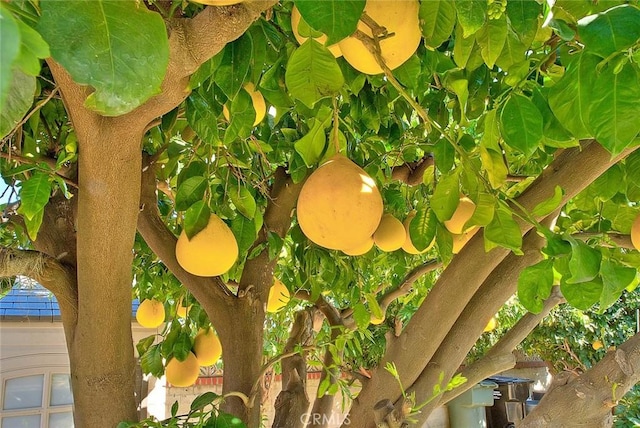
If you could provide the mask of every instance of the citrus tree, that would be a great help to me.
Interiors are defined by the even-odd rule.
[[[399,426],[409,420],[424,421],[432,410],[487,376],[513,366],[513,350],[554,306],[565,301],[578,310],[603,312],[637,285],[640,239],[639,65],[640,11],[635,2],[601,1],[466,0],[394,1],[337,0],[284,2],[207,0],[208,5],[178,1],[41,1],[0,2],[2,41],[0,84],[1,172],[8,185],[2,230],[1,276],[25,275],[44,284],[59,300],[72,372],[76,426],[110,426],[137,419],[131,322],[131,295],[144,301],[137,320],[150,327],[168,321],[161,333],[136,344],[142,370],[182,386],[194,382],[198,366],[222,358],[224,370],[223,400],[209,422],[235,417],[251,428],[260,426],[261,378],[275,363],[283,373],[283,389],[277,398],[275,427],[324,426],[331,420],[334,393],[359,385],[344,426]],[[553,390],[521,426],[544,426],[549,421],[600,426],[609,422],[612,406],[639,380],[640,336],[629,336],[588,370]],[[455,375],[495,313],[515,294],[527,313],[474,363]],[[305,389],[307,364],[323,368],[317,399],[309,404]]]

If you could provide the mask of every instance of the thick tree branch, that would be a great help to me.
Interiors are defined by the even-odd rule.
[[[451,391],[446,392],[440,400],[439,405],[445,404],[471,388],[476,384],[486,378],[500,372],[514,367],[516,363],[516,359],[512,352],[548,314],[559,304],[564,302],[564,298],[556,287],[552,294],[544,303],[542,311],[536,314],[530,313],[525,314],[483,357],[469,366],[463,369],[461,373],[467,380],[465,384]]]
[[[331,326],[339,326],[343,325],[343,321],[338,310],[332,305],[321,295],[314,301],[312,300],[311,293],[305,290],[298,290],[295,295],[296,299],[304,300],[308,301],[314,304],[316,308],[322,312]]]
[[[567,414],[572,415],[571,426],[598,427],[610,426],[612,422],[611,410],[622,396],[640,381],[640,332],[621,345],[615,350],[608,352],[604,358],[586,372],[576,377],[569,378],[566,384],[557,386],[545,394],[539,405],[522,421],[516,424],[516,428],[539,428],[552,426],[553,421],[565,420]]]
[[[428,167],[434,165],[434,161],[433,154],[426,154],[421,160],[414,162],[408,162],[404,164],[396,166],[392,168],[391,178],[394,180],[400,181],[410,186],[422,184],[424,174]]]
[[[419,309],[408,324],[400,337],[389,339],[387,351],[371,380],[363,389],[351,408],[350,421],[358,421],[357,426],[366,426],[372,422],[370,408],[366,403],[375,403],[383,399],[392,397],[394,402],[400,398],[400,388],[391,376],[383,369],[387,362],[396,362],[404,386],[413,384],[440,345],[442,341],[461,313],[463,309],[490,274],[509,253],[507,249],[497,248],[485,253],[482,234],[476,234],[444,271]],[[583,143],[582,147],[563,151],[542,173],[518,199],[518,203],[529,211],[539,203],[553,195],[556,184],[565,189],[562,204],[582,190],[614,164],[638,148],[630,148],[614,158],[600,145],[591,140]],[[423,348],[419,359],[408,351],[419,342]],[[523,234],[532,228],[532,224],[519,222]],[[456,302],[454,306],[442,302]],[[441,326],[434,330],[435,325]]]
[[[5,278],[9,278],[17,276],[25,276],[34,280],[41,284],[55,295],[60,304],[65,306],[77,313],[77,298],[76,279],[75,272],[70,268],[62,264],[52,257],[36,251],[30,250],[21,250],[3,247],[0,247],[0,277]]]

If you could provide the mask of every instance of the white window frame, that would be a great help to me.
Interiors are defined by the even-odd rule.
[[[52,377],[59,374],[66,375],[70,375],[68,367],[51,366],[49,367],[32,368],[12,371],[9,373],[3,373],[1,386],[2,388],[0,396],[2,399],[0,402],[0,427],[2,427],[3,420],[8,417],[21,416],[40,415],[41,419],[40,428],[49,428],[49,418],[51,414],[73,412],[73,404],[54,406],[50,406],[52,383]],[[23,377],[33,376],[44,375],[42,397],[42,405],[39,407],[35,407],[23,409],[16,409],[4,410],[4,400],[7,381]]]

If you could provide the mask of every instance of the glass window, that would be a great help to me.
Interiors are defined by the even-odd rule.
[[[74,426],[72,412],[64,412],[62,413],[51,413],[49,417],[49,428],[73,428]]]
[[[39,375],[27,376],[10,379],[6,381],[3,408],[5,410],[35,408],[42,406],[42,402],[44,375]]]
[[[16,416],[10,417],[3,417],[1,428],[40,428],[41,415],[37,414],[37,415]]]
[[[73,403],[73,399],[70,384],[70,376],[67,374],[53,374],[51,380],[51,387],[50,406],[70,405]]]

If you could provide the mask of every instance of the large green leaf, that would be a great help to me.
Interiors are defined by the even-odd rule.
[[[29,26],[21,21],[17,21],[21,34],[21,44],[20,53],[14,65],[20,69],[25,73],[36,77],[39,73],[41,68],[40,63],[40,59],[46,58],[50,56],[49,47],[40,34]]]
[[[246,33],[233,42],[226,45],[222,59],[215,72],[215,82],[230,100],[234,99],[242,87],[249,72],[251,62],[252,48],[253,41],[250,35]]]
[[[569,237],[566,239],[571,243],[572,251],[568,266],[572,277],[565,279],[567,283],[572,284],[590,281],[594,279],[599,273],[602,255],[598,250],[594,249],[582,242]]]
[[[183,181],[177,189],[175,200],[175,208],[179,211],[185,211],[192,205],[198,201],[202,200],[208,187],[208,180],[203,176],[194,176]]]
[[[627,180],[639,187],[640,187],[640,150],[636,150],[627,157],[625,161]]]
[[[409,225],[409,233],[411,240],[411,242],[418,251],[421,251],[428,247],[434,240],[436,232],[437,219],[433,210],[419,210],[416,215],[411,221]]]
[[[591,91],[591,97],[592,101],[589,107],[589,127],[598,141],[613,155],[617,155],[631,144],[640,131],[640,71],[636,65],[629,63],[616,74],[611,66],[605,67],[597,77]]]
[[[455,4],[457,12],[457,18],[463,30],[463,35],[465,38],[477,32],[484,24],[486,20],[487,4],[486,0],[455,0]]]
[[[4,5],[4,1],[0,5],[0,110],[5,109],[4,105],[13,80],[12,71],[13,64],[19,54],[20,50],[21,37],[20,30],[10,11]]]
[[[257,207],[256,202],[253,196],[249,190],[245,186],[230,185],[227,193],[229,197],[239,212],[243,215],[249,219],[253,219],[255,216]]]
[[[256,112],[250,95],[246,90],[242,90],[237,93],[230,106],[230,122],[228,127],[226,128],[223,140],[225,144],[229,144],[238,137],[243,139],[248,137],[251,133],[256,117]]]
[[[476,46],[475,36],[469,36],[465,38],[463,34],[463,30],[461,25],[457,25],[455,31],[455,42],[453,52],[453,58],[457,66],[461,68],[466,68],[468,62],[470,57]]]
[[[189,240],[192,238],[206,227],[209,221],[211,214],[210,208],[203,200],[199,200],[191,205],[186,211],[184,217],[184,230]]]
[[[523,269],[519,276],[518,283],[518,297],[522,305],[528,310],[533,313],[538,313],[542,311],[544,302],[550,295],[553,285],[553,260],[548,259]]]
[[[603,284],[603,291],[600,300],[600,312],[611,306],[620,296],[625,289],[636,277],[636,269],[625,267],[614,261],[609,259],[603,259],[600,268],[600,274]]]
[[[509,69],[515,64],[521,63],[526,60],[525,72],[529,72],[528,61],[525,55],[527,48],[519,39],[514,31],[508,31],[506,39],[502,50],[499,56],[496,60],[496,64],[503,70],[508,70],[509,75],[514,73]]]
[[[454,170],[454,172],[442,178],[436,187],[430,202],[432,208],[438,219],[442,222],[449,220],[452,216],[458,205],[460,197],[460,183],[459,176]]]
[[[358,22],[364,10],[366,0],[326,0],[320,1],[296,0],[295,4],[306,23],[314,29],[327,35],[327,45],[331,45],[351,35],[356,30]]]
[[[542,5],[535,0],[508,0],[506,11],[508,17],[512,28],[522,43],[528,47],[531,43],[536,34],[538,27],[538,17],[542,11]]]
[[[543,134],[543,119],[541,114],[530,99],[522,95],[517,94],[511,96],[503,108],[500,119],[501,131],[503,138],[508,145],[522,152],[527,156],[532,155],[536,150]]]
[[[495,110],[491,110],[485,114],[484,131],[479,147],[482,164],[487,173],[489,181],[493,188],[500,188],[506,181],[508,170],[503,158],[502,150],[498,143],[500,136],[497,117]]]
[[[480,31],[476,32],[476,43],[480,46],[482,57],[485,63],[489,68],[493,68],[505,45],[508,30],[506,18],[504,15],[499,19],[491,19],[487,21]]]
[[[614,53],[626,50],[640,41],[640,10],[635,6],[625,4],[610,9],[602,13],[584,18],[578,22],[578,32],[587,50],[603,58],[607,58]]]
[[[319,120],[315,120],[314,124],[307,134],[294,143],[295,151],[300,154],[300,155],[309,169],[319,162],[325,149],[326,143],[326,138],[325,129],[322,122]]]
[[[553,196],[537,204],[530,213],[535,217],[540,218],[548,215],[558,208],[562,200],[564,193],[563,189],[560,186],[556,185]]]
[[[421,23],[423,37],[425,45],[433,49],[437,48],[451,36],[456,20],[456,10],[453,0],[433,0],[421,2],[419,15]]]
[[[0,110],[0,138],[6,136],[20,121],[28,111],[32,104],[34,95],[36,88],[36,78],[28,75],[16,68],[13,72],[9,91],[5,99],[5,103]]]
[[[292,54],[289,60],[285,76],[286,85],[291,95],[301,101],[310,108],[320,99],[335,95],[342,87],[344,83],[344,78],[335,58],[328,49],[312,39],[308,39]]]
[[[568,65],[565,73],[558,83],[551,88],[549,94],[549,104],[554,114],[562,125],[578,139],[588,138],[591,134],[587,125],[589,109],[591,102],[591,94],[596,76],[595,69],[600,60],[596,56],[584,53],[579,55]]]
[[[238,243],[239,253],[243,257],[247,255],[250,248],[253,244],[257,236],[256,227],[254,221],[242,215],[237,215],[231,222],[230,227]]]
[[[209,144],[214,144],[220,140],[217,127],[212,125],[216,123],[218,117],[222,111],[221,106],[215,102],[214,97],[212,92],[202,86],[191,92],[186,101],[186,108],[185,114],[189,125],[203,141]]]
[[[493,220],[484,228],[485,248],[490,249],[497,245],[511,250],[517,254],[522,254],[521,248],[522,244],[522,236],[520,228],[513,218],[511,210],[501,206],[496,209]]]
[[[169,44],[164,21],[159,14],[148,10],[145,4],[132,1],[98,0],[56,1],[46,0],[41,2],[42,15],[37,28],[50,47],[52,57],[66,69],[77,83],[91,86],[96,90],[86,99],[85,106],[103,115],[114,116],[128,113],[158,93],[166,72],[169,58]]]
[[[581,310],[587,310],[600,300],[603,290],[603,284],[600,278],[596,278],[590,281],[573,284],[571,283],[565,282],[563,277],[560,286],[561,292],[571,306]]]
[[[43,209],[48,202],[51,192],[51,182],[47,174],[40,172],[35,172],[29,179],[22,182],[22,186],[19,194],[20,198],[20,205],[19,212],[28,219],[33,219],[35,215]]]

